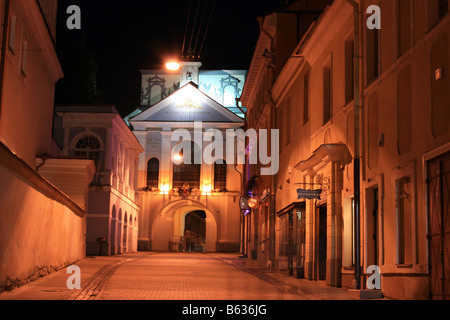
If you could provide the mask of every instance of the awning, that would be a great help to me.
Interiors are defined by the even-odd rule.
[[[305,201],[300,201],[302,202],[296,202],[292,203],[286,207],[279,211],[277,213],[278,216],[282,216],[286,214],[295,209],[305,209]]]

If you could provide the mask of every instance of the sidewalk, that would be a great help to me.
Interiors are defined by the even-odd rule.
[[[246,258],[242,258],[237,255],[219,255],[218,258],[265,280],[285,290],[296,292],[303,292],[311,295],[315,297],[319,300],[361,300],[359,297],[359,293],[346,288],[337,288],[326,285],[325,281],[313,281],[305,279],[298,279],[289,275],[270,268],[257,261]],[[384,298],[382,299],[372,299],[375,300],[389,300]]]

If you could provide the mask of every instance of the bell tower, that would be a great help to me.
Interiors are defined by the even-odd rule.
[[[198,85],[199,83],[199,69],[201,68],[202,64],[201,62],[189,61],[184,61],[180,63],[181,65],[181,81],[180,86],[182,87],[188,83],[193,82]]]

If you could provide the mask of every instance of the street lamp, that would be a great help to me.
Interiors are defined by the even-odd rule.
[[[250,198],[248,201],[248,205],[251,209],[255,208],[258,204],[258,199],[254,197]]]
[[[166,63],[166,67],[168,70],[175,71],[179,70],[181,67],[180,63],[175,61],[171,61]]]
[[[170,186],[167,184],[163,184],[165,185],[161,185],[161,193],[164,194],[168,194],[170,189]]]

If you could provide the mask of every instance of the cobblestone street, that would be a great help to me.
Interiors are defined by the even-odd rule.
[[[250,268],[243,263],[247,259],[240,259],[238,255],[224,254],[157,253],[139,253],[109,257],[89,257],[76,264],[80,267],[82,281],[80,290],[71,290],[67,289],[66,283],[69,276],[64,269],[15,290],[0,295],[0,300],[227,300],[329,300],[349,300],[353,297],[344,289],[330,288],[317,283],[295,279],[291,279],[307,285],[303,288],[284,282],[280,274],[268,275]]]

